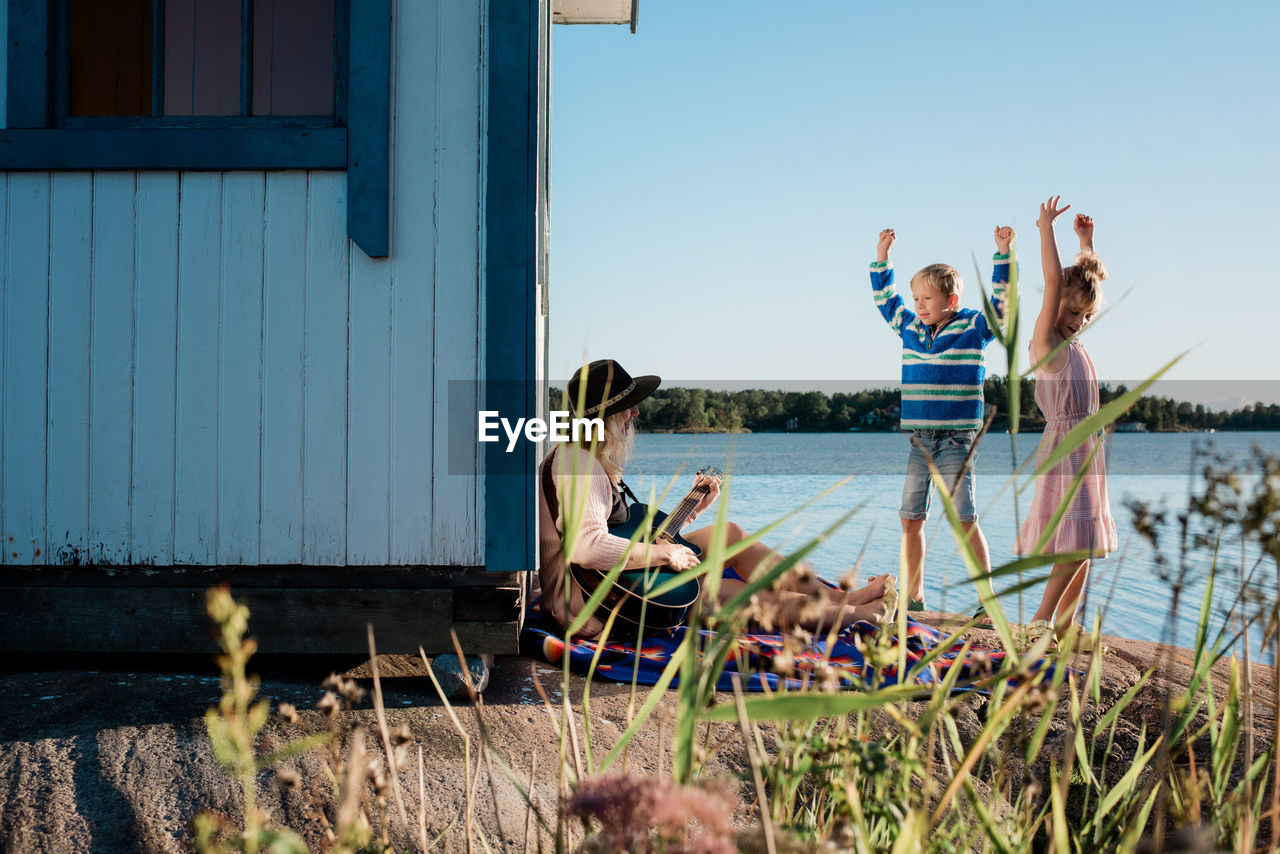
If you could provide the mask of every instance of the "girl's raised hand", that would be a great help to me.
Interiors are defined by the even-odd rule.
[[[1094,229],[1094,222],[1092,217],[1082,214],[1076,214],[1074,222],[1074,230],[1081,240],[1092,240]]]
[[[1049,198],[1046,202],[1040,205],[1040,211],[1037,226],[1042,229],[1050,227],[1055,224],[1060,215],[1070,208],[1069,204],[1058,208],[1062,196],[1058,195]],[[1077,216],[1077,228],[1081,216]]]

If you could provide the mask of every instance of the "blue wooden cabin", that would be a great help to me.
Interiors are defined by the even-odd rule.
[[[370,621],[382,652],[447,651],[453,627],[467,652],[515,652],[523,584],[534,566],[534,453],[475,442],[476,409],[538,414],[543,365],[550,5],[542,0],[0,0],[0,238],[0,650],[20,651],[191,652],[209,650],[202,592],[222,579],[249,602],[262,650],[279,653],[361,653]]]

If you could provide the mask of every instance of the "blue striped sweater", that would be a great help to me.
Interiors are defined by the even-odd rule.
[[[975,430],[981,427],[984,415],[983,386],[985,378],[984,349],[995,337],[983,312],[965,308],[958,309],[951,321],[939,330],[924,324],[906,305],[895,289],[892,263],[872,262],[871,276],[876,306],[903,343],[901,430]],[[993,273],[991,301],[997,317],[1003,318],[1003,304],[1012,254],[996,254]]]

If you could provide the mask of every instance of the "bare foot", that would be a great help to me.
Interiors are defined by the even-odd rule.
[[[866,585],[848,592],[846,601],[852,605],[862,605],[883,598],[892,578],[890,574],[886,573],[881,575],[873,576]],[[843,599],[845,594],[840,592],[839,596]]]
[[[889,597],[882,596],[873,600],[846,608],[846,613],[852,617],[844,625],[860,620],[872,622],[880,622],[888,617],[891,609]]]

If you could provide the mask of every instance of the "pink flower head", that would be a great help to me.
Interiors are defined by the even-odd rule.
[[[726,796],[697,786],[681,786],[652,777],[613,774],[587,779],[567,803],[567,814],[582,818],[593,818],[601,825],[600,838],[615,850],[624,851],[662,850],[674,854],[732,854],[736,849],[733,830],[729,821],[734,806]]]

